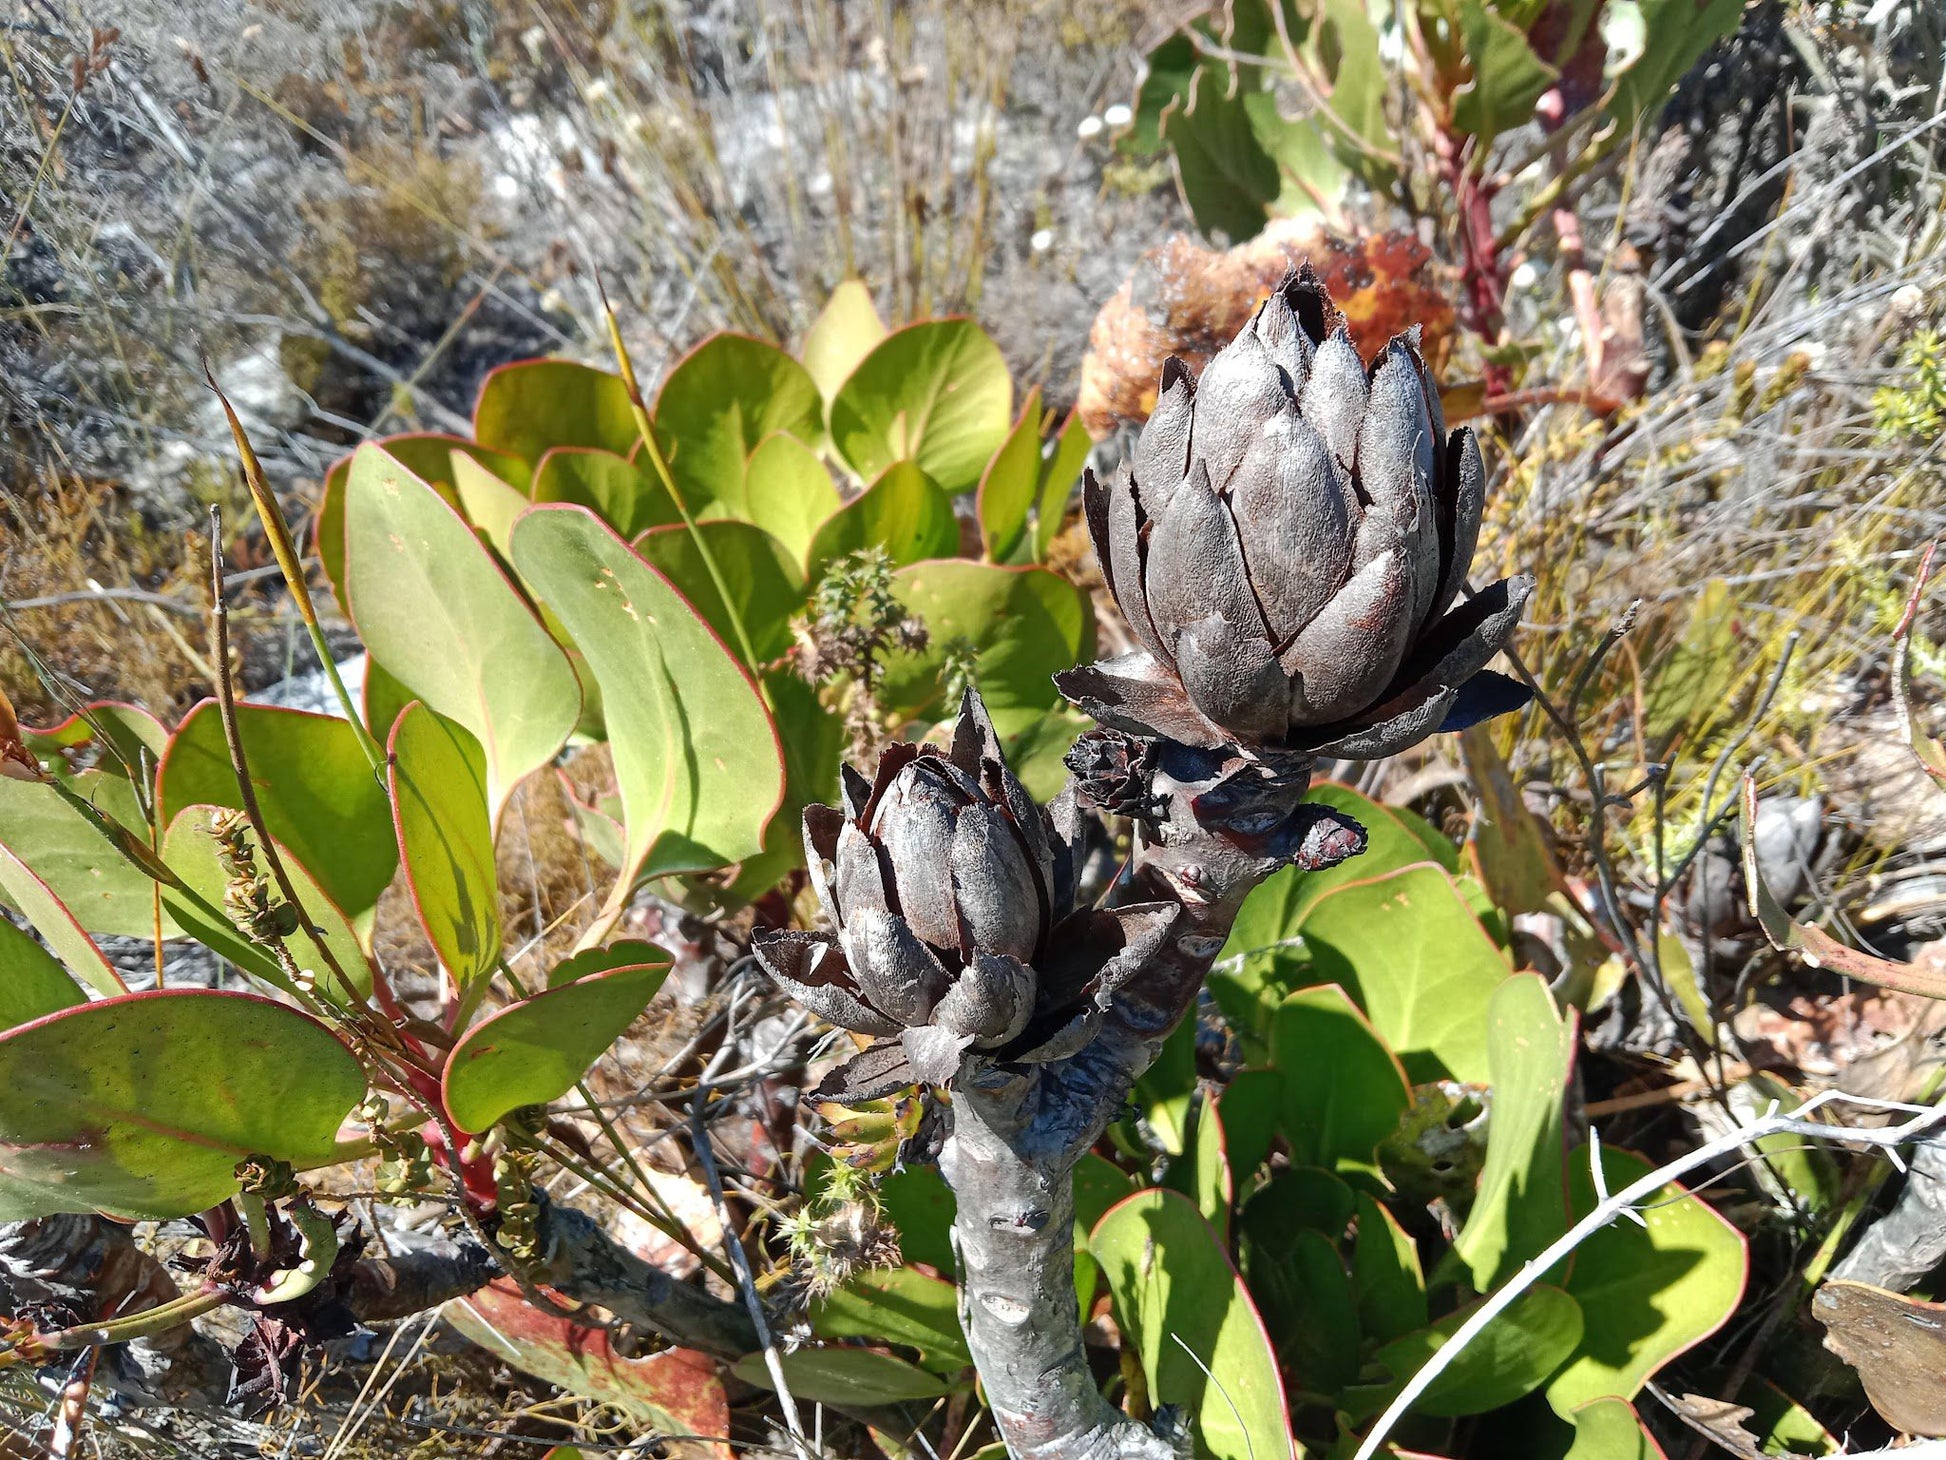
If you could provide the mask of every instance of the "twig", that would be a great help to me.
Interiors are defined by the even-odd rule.
[[[1409,1381],[1365,1436],[1353,1460],[1372,1460],[1400,1420],[1467,1346],[1517,1299],[1595,1233],[1688,1172],[1735,1153],[1768,1136],[1782,1134],[1846,1141],[1888,1151],[1921,1137],[1946,1120],[1946,1110],[1881,1100],[1830,1089],[1809,1098],[1792,1115],[1770,1115],[1692,1150],[1600,1201],[1592,1210],[1485,1301]],[[1874,1110],[1908,1112],[1913,1118],[1898,1126],[1876,1129],[1844,1127],[1805,1118],[1816,1108],[1839,1101]]]
[[[220,716],[240,800],[267,863],[287,904],[296,912],[306,928],[314,930],[311,940],[337,982],[335,994],[361,1015],[367,1032],[392,1032],[363,999],[314,921],[310,918],[267,827],[249,771],[237,717],[235,693],[229,669],[229,644],[221,532],[221,508],[213,504],[210,509],[210,535],[212,591],[212,635]]]
[[[694,1093],[690,1111],[692,1141],[722,1227],[724,1245],[737,1272],[738,1284],[761,1345],[767,1372],[777,1393],[786,1424],[800,1455],[810,1460],[814,1453],[806,1440],[799,1411],[782,1368],[780,1350],[767,1321],[746,1250],[738,1236],[724,1194],[722,1182],[703,1112],[715,1087],[707,1072]]]

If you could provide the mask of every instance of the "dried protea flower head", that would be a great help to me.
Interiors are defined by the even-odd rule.
[[[1484,468],[1471,430],[1447,433],[1437,391],[1411,333],[1393,338],[1368,370],[1322,284],[1308,266],[1287,278],[1194,384],[1179,360],[1166,365],[1159,399],[1126,467],[1107,485],[1088,477],[1084,505],[1102,571],[1141,649],[1056,676],[1067,697],[1104,724],[1205,748],[1226,745],[1372,759],[1525,703],[1523,687],[1484,668],[1513,632],[1533,582],[1523,574],[1453,607],[1472,560],[1484,502]]]
[[[949,749],[901,742],[884,751],[872,781],[846,766],[843,807],[811,806],[803,821],[808,873],[832,930],[760,932],[754,949],[763,966],[785,991],[829,1022],[878,1039],[820,1091],[837,1099],[875,1098],[907,1084],[947,1084],[969,1049],[1005,1061],[1037,1062],[1071,1055],[1091,1038],[1112,995],[1158,945],[1177,912],[1171,903],[1075,911],[1072,835],[1036,804],[1007,767],[983,702],[971,688],[964,695]]]

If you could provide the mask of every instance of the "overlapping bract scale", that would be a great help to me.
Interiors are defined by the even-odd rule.
[[[1156,406],[1125,468],[1109,482],[1087,477],[1083,506],[1103,572],[1140,649],[1056,677],[1067,697],[1106,725],[1208,748],[1230,744],[1315,754],[1372,757],[1395,753],[1438,729],[1456,729],[1524,702],[1519,686],[1483,668],[1510,638],[1532,584],[1525,575],[1502,581],[1456,608],[1478,538],[1486,480],[1476,439],[1465,427],[1450,433],[1414,332],[1394,338],[1368,369],[1321,283],[1307,267],[1286,280],[1195,383],[1177,360],[1165,368]]]
[[[1038,806],[1008,769],[983,702],[968,690],[948,749],[902,743],[887,748],[871,781],[846,768],[843,807],[812,806],[803,820],[807,870],[830,929],[760,931],[754,940],[757,957],[776,982],[803,1005],[834,1024],[882,1041],[829,1084],[825,1094],[863,1099],[914,1083],[947,1084],[969,1050],[1023,1063],[1065,1056],[1092,1036],[1112,995],[1155,949],[1177,913],[1171,904],[1075,912],[1071,832]]]

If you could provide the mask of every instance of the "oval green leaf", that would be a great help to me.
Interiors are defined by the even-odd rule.
[[[782,542],[800,565],[805,562],[819,526],[844,505],[830,473],[820,456],[796,436],[781,432],[765,438],[750,457],[746,479],[749,519]]]
[[[815,583],[836,558],[868,548],[880,548],[895,567],[933,558],[951,558],[960,546],[959,528],[950,498],[918,467],[904,461],[891,466],[864,492],[822,522],[814,533],[807,555],[808,577]]]
[[[861,361],[831,401],[829,434],[835,447],[862,477],[875,478],[898,460],[914,461],[949,494],[975,488],[989,459],[1006,438],[1012,418],[1012,382],[998,347],[973,320],[954,318],[920,322],[890,334]]]
[[[1038,495],[1031,522],[1032,559],[1037,562],[1045,560],[1053,542],[1062,530],[1069,503],[1094,443],[1077,410],[1072,412],[1056,436],[1052,451],[1046,454],[1041,463]]]
[[[288,977],[270,950],[246,938],[229,919],[223,899],[231,880],[210,830],[213,818],[227,808],[196,804],[179,810],[164,836],[162,861],[196,897],[190,898],[176,887],[163,886],[164,910],[195,939],[272,986],[290,993]],[[319,944],[329,948],[358,999],[370,995],[373,982],[372,969],[354,925],[286,847],[277,843],[308,922],[284,941],[297,967],[328,989],[337,983]],[[243,838],[256,850],[257,871],[277,887],[253,832],[246,830]]]
[[[1315,977],[1338,983],[1355,997],[1414,1084],[1446,1078],[1482,1084],[1492,1077],[1487,1056],[1487,1010],[1493,993],[1511,972],[1507,957],[1488,936],[1448,872],[1434,864],[1420,864],[1377,878],[1349,883],[1316,900],[1299,925]]]
[[[71,973],[100,993],[111,996],[128,992],[124,981],[70,911],[32,870],[5,845],[0,843],[0,897],[20,912],[53,950],[57,971],[64,963],[63,980]],[[20,948],[8,964],[19,971],[20,988],[12,997],[21,1013],[9,1022],[19,1023],[73,1004],[79,999],[63,999],[64,991],[44,967],[36,967],[25,948]],[[35,942],[8,922],[7,926],[37,952],[47,956]],[[34,1012],[27,1012],[36,1002],[49,1005]]]
[[[347,577],[351,616],[373,659],[417,698],[473,732],[486,755],[490,803],[496,816],[518,780],[553,757],[574,727],[581,709],[579,686],[567,657],[465,522],[433,489],[369,445],[354,455],[347,495]]]
[[[826,1404],[838,1410],[857,1411],[940,1397],[957,1387],[952,1380],[929,1373],[902,1359],[864,1348],[806,1348],[779,1355],[784,1379],[794,1397],[801,1402]],[[767,1390],[774,1388],[764,1354],[746,1355],[732,1366],[731,1372],[744,1383]]]
[[[503,478],[525,488],[529,467],[526,461],[454,435],[439,433],[409,433],[378,439],[371,444],[393,456],[408,471],[429,483],[457,509],[460,504],[452,458],[461,453],[478,461]],[[335,461],[326,473],[314,521],[313,548],[341,607],[346,603],[344,568],[344,509],[352,455],[347,455]]]
[[[1152,1189],[1135,1194],[1109,1211],[1094,1228],[1088,1245],[1106,1277],[1122,1332],[1138,1351],[1153,1402],[1180,1404],[1194,1417],[1203,1448],[1220,1460],[1290,1460],[1294,1446],[1277,1362],[1263,1324],[1245,1288],[1207,1222],[1187,1198],[1172,1190]]]
[[[1272,1022],[1272,1064],[1282,1077],[1284,1130],[1291,1143],[1293,1163],[1335,1169],[1340,1162],[1370,1167],[1377,1143],[1394,1132],[1411,1100],[1402,1068],[1345,991],[1332,984],[1294,992],[1280,1005]]]
[[[746,522],[718,520],[690,527],[675,525],[652,529],[634,541],[634,551],[672,583],[726,645],[738,650],[741,641],[699,546],[699,537],[730,590],[756,662],[752,670],[783,655],[793,642],[789,619],[803,607],[806,591],[802,572],[790,550],[763,529]]]
[[[520,571],[572,634],[600,683],[626,819],[628,864],[610,900],[622,899],[638,877],[708,870],[739,861],[761,849],[764,828],[781,802],[784,786],[781,748],[760,693],[736,659],[668,581],[586,510],[565,505],[530,508],[514,529],[514,556]]]
[[[1649,1433],[1632,1405],[1621,1399],[1601,1398],[1579,1407],[1569,1416],[1575,1428],[1574,1441],[1564,1460],[1667,1460],[1666,1453]]]
[[[813,444],[823,435],[823,403],[816,383],[804,368],[775,346],[745,335],[719,332],[704,341],[676,364],[661,388],[653,413],[657,436],[682,499],[695,517],[749,517],[748,470],[751,456],[766,437],[781,431]]]
[[[1030,390],[1014,427],[987,464],[978,488],[976,509],[986,560],[998,563],[1013,561],[1017,549],[1028,539],[1029,517],[1037,498],[1041,460],[1041,398],[1038,386]]]
[[[1429,848],[1398,813],[1337,782],[1315,783],[1307,794],[1308,801],[1341,812],[1365,829],[1368,843],[1363,853],[1324,871],[1302,872],[1286,866],[1260,884],[1243,903],[1210,981],[1211,993],[1233,1026],[1257,1039],[1268,1039],[1271,1015],[1284,997],[1299,985],[1318,981],[1297,936],[1299,924],[1312,905],[1333,889],[1428,860]],[[1450,871],[1456,867],[1456,851],[1442,839],[1448,861],[1430,854]]]
[[[99,1211],[125,1218],[171,1219],[206,1209],[238,1191],[235,1164],[256,1154],[311,1169],[339,1158],[338,1126],[366,1089],[357,1059],[324,1025],[295,1009],[254,995],[196,990],[158,990],[123,996],[66,1010],[0,1035],[0,1221],[65,1212]]]
[[[64,909],[73,925],[89,934],[154,937],[154,881],[109,840],[90,818],[48,784],[0,777],[0,843],[32,874],[35,885],[12,886],[10,878],[0,875],[0,895],[52,939],[57,931],[40,925],[41,910],[31,904],[48,897]],[[72,792],[146,843],[149,839],[125,780],[89,770],[73,778]],[[75,974],[94,981],[86,968],[76,964],[77,951],[57,944],[57,951]],[[164,921],[163,937],[179,936],[180,929]]]
[[[1602,1396],[1632,1399],[1660,1368],[1716,1331],[1736,1311],[1747,1277],[1747,1243],[1743,1234],[1708,1205],[1673,1182],[1637,1205],[1647,1227],[1619,1219],[1597,1232],[1577,1249],[1565,1285],[1586,1314],[1587,1338],[1548,1387],[1548,1402],[1562,1416]],[[1654,1167],[1629,1151],[1601,1148],[1606,1190],[1617,1191],[1639,1180]],[[1598,1201],[1585,1151],[1569,1163],[1570,1220],[1580,1220]]]
[[[493,969],[500,955],[502,934],[497,905],[498,890],[484,756],[476,739],[461,726],[415,700],[400,716],[389,739],[390,787],[398,848],[419,920],[442,964],[462,990]]]
[[[266,826],[273,839],[297,858],[340,907],[355,919],[371,912],[398,866],[385,788],[374,778],[354,726],[340,718],[280,707],[240,704],[236,707],[237,729]],[[157,801],[164,826],[171,825],[185,808],[196,804],[240,808],[243,803],[229,756],[219,705],[205,699],[183,719],[162,758]]]
[[[496,1012],[469,1029],[449,1055],[442,1077],[443,1097],[453,1122],[467,1134],[485,1131],[509,1112],[522,1106],[547,1104],[571,1090],[587,1069],[637,1019],[664,981],[671,965],[667,954],[649,943],[629,942],[594,951],[600,966],[571,982],[553,986]]]
[[[817,384],[824,399],[830,402],[857,366],[889,333],[874,306],[869,289],[859,280],[852,277],[839,283],[804,339],[800,353],[804,366]]]
[[[1442,1417],[1478,1414],[1502,1407],[1536,1390],[1572,1355],[1584,1336],[1584,1314],[1572,1296],[1558,1288],[1540,1283],[1526,1291],[1471,1342],[1413,1406],[1414,1412]],[[1379,1349],[1376,1356],[1396,1380],[1385,1395],[1395,1394],[1450,1338],[1478,1305],[1477,1301],[1454,1311],[1431,1326],[1403,1336]],[[1589,1335],[1599,1337],[1592,1316],[1585,1323]]]
[[[550,449],[563,446],[592,447],[628,457],[641,439],[626,388],[618,374],[565,360],[539,359],[517,362],[497,368],[482,383],[474,410],[474,436],[481,445],[535,463]]]
[[[632,538],[653,527],[679,521],[679,515],[667,492],[653,473],[631,460],[611,452],[583,447],[562,447],[548,452],[535,467],[531,497],[535,503],[561,502],[587,507],[624,537]]]
[[[1474,1203],[1453,1249],[1471,1270],[1476,1291],[1490,1292],[1567,1229],[1564,1106],[1574,1057],[1575,1035],[1571,1022],[1563,1018],[1540,974],[1522,973],[1505,980],[1495,992],[1488,1008],[1488,1056],[1493,1091],[1487,1154]]]
[[[974,648],[973,675],[1002,736],[1018,734],[1043,718],[1058,697],[1051,676],[1094,654],[1094,621],[1086,595],[1061,576],[1042,568],[1012,568],[960,560],[941,560],[912,565],[895,574],[895,591],[901,602],[927,625],[929,644],[918,653],[900,652],[887,656],[882,691],[886,704],[918,717],[935,708],[943,715],[941,671],[955,644]]]
[[[813,1332],[823,1338],[856,1338],[903,1345],[918,1351],[923,1366],[938,1373],[956,1373],[973,1363],[958,1315],[958,1290],[955,1285],[907,1267],[860,1271],[814,1305],[811,1314]]]
[[[30,935],[6,919],[0,917],[0,1023],[9,1028],[85,1002],[86,996],[58,959]],[[0,847],[0,863],[12,857]],[[73,929],[74,936],[85,939],[78,929]],[[31,876],[15,862],[20,874]]]

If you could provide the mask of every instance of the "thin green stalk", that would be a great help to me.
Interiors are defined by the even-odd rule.
[[[73,1350],[149,1338],[227,1305],[231,1297],[220,1289],[208,1289],[187,1294],[127,1317],[71,1327],[44,1336],[45,1345],[56,1350]]]
[[[655,1186],[584,1079],[579,1079],[574,1087],[604,1135],[649,1199],[659,1208],[670,1225],[655,1224],[668,1235],[690,1247],[699,1258],[708,1263],[710,1259],[697,1243],[692,1245],[681,1227],[680,1219]],[[504,957],[499,960],[499,970],[521,999],[528,999],[531,995]]]
[[[212,610],[212,635],[220,718],[243,809],[283,898],[308,927],[316,926],[308,914],[266,824],[249,771],[236,713],[236,698],[229,671],[228,623],[221,544],[221,510],[212,504],[210,540],[213,605]],[[361,1025],[369,1029],[385,1029],[384,1023],[358,993],[326,938],[319,936],[312,940]]]
[[[359,744],[375,777],[383,774],[385,755],[365,724],[344,683],[323,634],[301,562],[279,503],[269,488],[245,428],[205,362],[205,380],[220,402],[228,422],[250,495],[288,589],[297,608],[318,659],[342,711],[356,733]]]
[[[739,607],[706,540],[682,498],[655,435],[654,428],[615,315],[603,289],[600,296],[603,319],[645,451],[659,479],[696,546],[734,632],[743,660],[756,674],[758,663]],[[770,696],[758,677],[758,685],[768,707]]]

